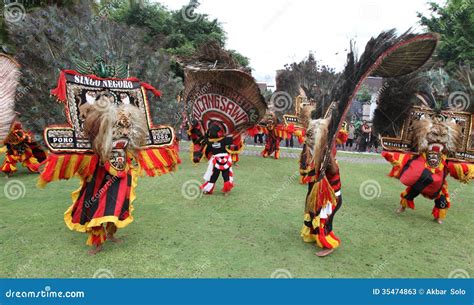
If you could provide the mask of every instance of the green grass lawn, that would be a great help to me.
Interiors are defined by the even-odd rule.
[[[258,157],[242,157],[239,168],[234,169],[236,185],[230,196],[225,198],[220,192],[192,200],[183,197],[182,186],[196,187],[201,180],[207,164],[191,165],[188,153],[182,153],[183,163],[175,174],[154,178],[140,178],[138,187],[133,223],[117,233],[125,242],[119,245],[106,243],[104,251],[95,256],[87,256],[86,234],[69,231],[63,221],[63,213],[71,203],[70,194],[78,185],[77,179],[49,184],[43,191],[35,187],[37,176],[22,171],[9,180],[0,178],[0,277],[87,277],[104,273],[119,277],[209,277],[238,278],[269,277],[275,272],[284,275],[289,273],[294,277],[447,277],[453,270],[462,269],[473,276],[473,237],[474,189],[472,185],[461,187],[455,180],[449,179],[453,203],[445,223],[439,226],[431,218],[432,202],[422,198],[416,201],[417,209],[401,215],[394,214],[403,186],[396,180],[386,176],[391,167],[387,164],[340,163],[343,186],[343,205],[335,219],[335,231],[342,241],[341,247],[329,257],[319,258],[314,255],[318,248],[313,244],[304,243],[299,236],[302,220],[306,186],[298,184],[297,159],[265,159]],[[4,184],[14,179],[22,181],[26,188],[25,196],[17,200],[8,200],[3,193]],[[359,191],[361,184],[372,179],[380,184],[380,193],[372,201],[362,198]],[[222,187],[222,180],[218,181],[218,189]]]

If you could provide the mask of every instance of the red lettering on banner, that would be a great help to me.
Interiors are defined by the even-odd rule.
[[[199,97],[195,105],[194,109],[195,111],[197,110],[201,113],[203,112],[204,108],[204,106],[202,102],[202,97]]]
[[[209,95],[210,102],[211,101],[209,109],[210,108],[218,108],[218,106],[220,102],[217,96],[213,95]]]
[[[227,113],[232,116],[232,110],[237,106],[233,103],[228,103],[226,108],[225,111]]]
[[[238,124],[247,122],[247,114],[245,112],[241,111],[241,112],[236,118],[235,116],[235,121],[236,123],[234,124],[238,125]]]
[[[225,111],[226,107],[226,104],[228,104],[231,102],[225,97],[221,97],[222,104],[221,102],[220,108],[217,108],[220,110],[224,112],[227,112]]]
[[[210,109],[215,109],[224,113],[230,117],[237,124],[245,123],[248,122],[248,115],[240,105],[234,101],[223,96],[216,94],[204,94],[197,98],[193,110],[193,116],[197,118],[201,118],[203,113]]]
[[[204,110],[208,108],[210,108],[210,103],[208,95],[203,95],[202,98],[204,101],[205,99],[204,103],[205,107],[204,106]]]
[[[242,111],[242,107],[241,109],[238,105],[237,107],[234,107],[231,112],[228,113],[233,117],[235,117],[239,114],[238,113]]]

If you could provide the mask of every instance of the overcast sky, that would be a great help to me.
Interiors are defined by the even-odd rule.
[[[384,30],[395,28],[401,33],[411,27],[421,31],[416,12],[428,13],[428,0],[323,0],[200,0],[201,4],[195,13],[206,13],[212,18],[218,18],[227,33],[227,48],[236,50],[249,58],[254,77],[259,81],[274,84],[275,71],[284,67],[285,63],[303,60],[311,50],[317,59],[339,71],[343,68],[350,39],[354,39],[360,54],[369,39]],[[189,0],[157,0],[171,9],[178,9],[187,4]],[[434,0],[438,3],[444,3],[444,0]]]

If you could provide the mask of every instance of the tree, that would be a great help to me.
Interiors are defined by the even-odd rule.
[[[427,27],[429,31],[440,33],[440,43],[437,49],[437,58],[443,62],[449,72],[453,72],[457,67],[465,65],[472,66],[474,61],[474,2],[471,0],[448,0],[445,6],[441,6],[433,2],[429,3],[431,13],[428,17],[418,13],[421,24]]]
[[[129,1],[111,1],[102,6],[115,21],[146,28],[149,30],[149,40],[162,40],[164,49],[170,54],[182,57],[190,57],[195,53],[200,45],[213,41],[218,41],[221,47],[224,48],[226,40],[226,34],[222,26],[217,19],[210,19],[207,14],[199,14],[195,11],[199,6],[199,1],[192,0],[180,10],[171,11],[159,3],[151,3],[143,0],[139,5],[136,0]],[[243,67],[248,67],[249,63],[249,59],[234,50],[230,50],[235,57]]]
[[[228,50],[229,52],[237,61],[242,67],[246,67],[249,68],[250,66],[250,59],[247,57],[239,53],[238,51],[234,50]]]
[[[356,100],[364,104],[370,103],[372,98],[372,95],[369,89],[364,85],[362,85],[358,91],[356,95]]]

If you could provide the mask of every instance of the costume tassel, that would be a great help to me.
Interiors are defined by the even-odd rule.
[[[344,130],[340,130],[337,135],[336,142],[337,144],[341,145],[346,143],[348,139],[348,132]]]
[[[407,192],[406,190],[402,192],[400,196],[401,196],[401,200],[400,203],[402,207],[407,208],[407,207],[411,209],[415,209],[414,201],[412,200],[407,199],[406,196],[408,194],[408,190]]]
[[[38,183],[37,182],[38,187],[43,188],[46,184],[56,180],[69,179],[76,175],[76,174],[84,178],[92,175],[98,163],[98,157],[94,155],[74,154],[66,154],[62,155],[56,154],[49,154],[43,164],[45,164],[44,168],[40,175]]]
[[[306,212],[311,212],[316,213],[320,209],[327,204],[335,204],[337,199],[333,189],[326,178],[324,178],[320,181],[315,183],[307,200],[306,205]]]
[[[225,182],[223,187],[222,192],[226,193],[231,191],[231,190],[233,187],[234,186],[232,182],[228,181],[226,182]]]
[[[89,232],[88,233],[88,238],[86,242],[87,245],[92,246],[98,246],[104,243],[106,239],[106,233],[103,227],[101,226],[98,228],[94,228]]]
[[[455,178],[460,180],[463,183],[467,183],[471,180],[474,179],[474,164],[462,163],[458,163],[450,162],[448,166],[450,174]]]
[[[294,133],[295,137],[296,136],[299,143],[299,144],[303,144],[305,140],[305,130],[301,129],[296,129]]]
[[[447,211],[446,207],[445,209],[439,209],[439,219],[444,220],[446,217]]]
[[[137,160],[140,165],[145,171],[148,176],[157,176],[168,173],[177,169],[177,165],[182,162],[181,161],[176,151],[172,149],[166,148],[161,148],[157,149],[145,149],[139,151]]]
[[[256,125],[251,128],[247,129],[247,134],[251,137],[252,137],[256,136],[259,132],[259,127]]]

